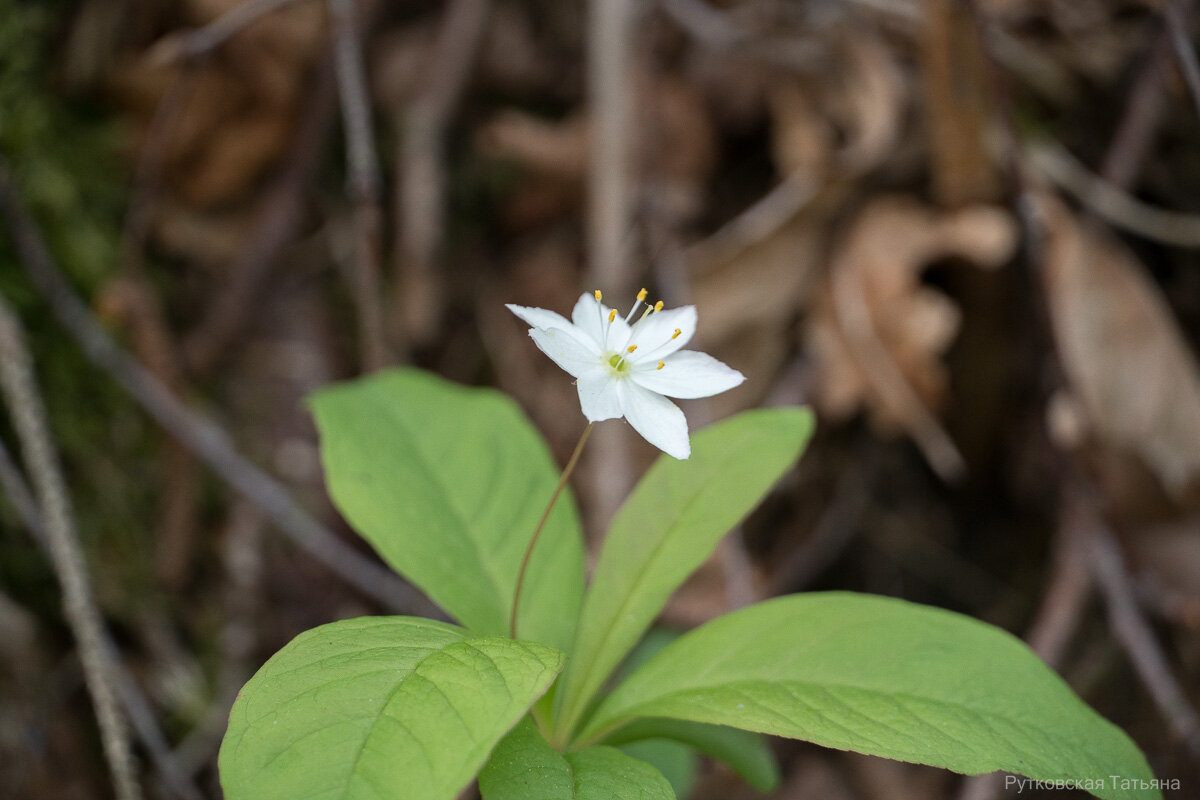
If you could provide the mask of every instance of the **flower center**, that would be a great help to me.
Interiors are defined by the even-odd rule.
[[[620,375],[627,373],[631,366],[629,361],[620,353],[612,353],[607,360],[609,365],[615,374]]]

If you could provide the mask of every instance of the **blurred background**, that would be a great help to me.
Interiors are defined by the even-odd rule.
[[[521,404],[563,462],[585,424],[570,379],[537,351],[504,302],[568,311],[581,292],[597,288],[624,311],[642,285],[670,305],[698,305],[697,346],[748,375],[739,390],[684,405],[693,428],[747,407],[811,403],[820,431],[802,462],[671,603],[662,625],[684,630],[731,608],[784,592],[839,588],[899,596],[975,615],[1024,637],[1087,701],[1137,740],[1159,776],[1182,781],[1177,797],[1200,797],[1200,257],[1200,70],[1193,45],[1200,15],[1189,0],[453,0],[0,0],[0,366],[6,397],[0,436],[0,798],[116,797],[79,653],[110,667],[115,706],[132,721],[133,776],[150,798],[219,798],[215,759],[233,695],[264,660],[298,632],[327,620],[383,611],[371,555],[328,505],[304,395],[318,386],[394,364],[415,364],[462,383],[497,386]],[[1003,783],[780,741],[784,800],[977,800],[1005,796]],[[599,426],[574,482],[592,545],[655,451],[620,421]],[[690,763],[696,800],[759,797],[719,764]],[[43,402],[66,487],[61,491],[30,444],[29,412]],[[63,543],[73,527],[91,584],[91,611]],[[103,638],[75,643],[100,614]],[[406,597],[409,613],[432,613],[426,600]]]

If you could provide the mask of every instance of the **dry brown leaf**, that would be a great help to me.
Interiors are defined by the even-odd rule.
[[[476,137],[476,145],[483,155],[493,158],[513,161],[532,173],[559,180],[582,181],[586,173],[589,142],[589,127],[586,115],[578,112],[560,121],[548,120],[515,110],[506,110],[494,117],[481,128]]]
[[[769,96],[772,124],[773,155],[778,169],[784,175],[800,174],[826,180],[838,172],[850,176],[865,173],[893,156],[907,102],[905,82],[892,50],[874,35],[860,35],[848,40],[839,48],[836,66],[817,80],[778,81],[772,84]]]
[[[719,261],[707,261],[702,251],[695,251],[689,267],[693,275],[692,298],[703,313],[703,324],[700,329],[701,345],[721,342],[746,329],[764,326],[773,327],[791,320],[802,305],[823,255],[825,214],[797,216],[762,239],[748,243],[743,249]]]
[[[1098,439],[1109,447],[1139,455],[1171,492],[1180,493],[1200,470],[1200,371],[1163,296],[1134,256],[1109,234],[1094,226],[1085,226],[1061,203],[1045,195],[1038,201],[1046,232],[1044,279],[1055,337],[1064,369]]]
[[[875,201],[862,210],[833,255],[831,268],[807,328],[807,343],[817,368],[817,403],[830,417],[846,417],[865,406],[873,422],[884,431],[903,431],[913,436],[935,468],[950,476],[962,467],[959,456],[932,413],[943,402],[949,377],[941,357],[958,331],[960,311],[946,295],[921,283],[921,272],[936,260],[955,256],[980,266],[997,267],[1009,258],[1016,244],[1016,228],[1007,213],[996,207],[979,206],[952,212],[940,211],[904,198],[889,198]]]
[[[326,28],[322,4],[294,3],[250,24],[185,72],[179,61],[168,58],[195,29],[185,29],[169,34],[138,56],[116,66],[108,82],[117,100],[129,110],[143,139],[138,148],[145,146],[145,135],[164,99],[174,105],[171,115],[163,119],[168,136],[161,146],[164,181],[187,202],[204,207],[224,206],[243,198],[268,169],[278,162],[291,138],[298,110],[307,102],[313,64],[322,51]],[[195,27],[209,23],[240,3],[229,0],[192,0],[185,9]]]

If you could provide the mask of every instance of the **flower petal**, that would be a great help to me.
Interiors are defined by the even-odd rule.
[[[534,328],[559,328],[566,329],[571,327],[571,323],[561,315],[555,312],[545,309],[533,307],[528,307],[512,304],[506,304],[506,308]]]
[[[657,362],[646,362],[635,365],[630,374],[633,381],[653,392],[675,398],[688,399],[707,397],[729,390],[746,380],[743,374],[707,354],[696,351],[681,351],[661,359],[665,367],[657,369]]]
[[[691,453],[686,418],[680,409],[664,397],[641,387],[631,380],[617,381],[618,393],[622,412],[636,431],[652,444],[677,459],[687,459]]]
[[[577,302],[572,312],[572,323],[593,339],[602,350],[615,350],[629,339],[630,329],[619,313],[610,324],[608,318],[612,309],[596,300],[592,293],[584,293]]]
[[[541,329],[535,327],[528,332],[539,348],[559,366],[574,377],[578,378],[597,368],[601,363],[601,356],[593,343],[575,329],[571,328],[566,329],[555,327]]]
[[[652,313],[633,326],[632,340],[639,348],[633,359],[634,364],[644,361],[656,362],[683,347],[692,337],[696,329],[697,321],[697,314],[694,306],[686,306]],[[672,339],[675,329],[680,330],[680,335]]]
[[[617,386],[610,370],[598,367],[580,376],[577,381],[577,386],[582,412],[590,422],[598,422],[622,416]]]

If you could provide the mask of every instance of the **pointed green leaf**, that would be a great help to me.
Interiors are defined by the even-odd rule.
[[[602,744],[614,746],[657,767],[674,786],[677,795],[686,795],[684,777],[694,772],[697,760],[694,751],[699,751],[728,765],[741,775],[748,783],[761,791],[768,792],[776,788],[780,779],[779,767],[765,737],[759,734],[735,728],[671,719],[637,719],[604,738]],[[613,683],[618,684],[680,637],[680,631],[655,627],[648,632],[614,673]]]
[[[657,738],[640,740],[617,747],[621,752],[653,767],[666,778],[676,796],[682,798],[688,797],[695,786],[700,767],[700,759],[695,750],[688,746],[670,739]]]
[[[661,455],[615,517],[603,546],[590,588],[587,592],[572,658],[563,679],[561,715],[564,730],[572,729],[603,682],[657,616],[674,590],[709,557],[722,537],[747,515],[788,467],[795,462],[812,433],[813,417],[807,409],[781,408],[746,412],[702,430],[692,438],[692,457],[682,461]]]
[[[415,617],[354,618],[304,632],[272,657],[243,688],[233,708],[219,758],[221,781],[227,800],[452,800],[471,780],[497,743],[553,681],[565,657],[546,645],[500,638],[474,638],[462,628]]]
[[[764,738],[759,734],[734,728],[673,719],[652,718],[635,720],[606,737],[603,743],[618,747],[649,739],[670,740],[684,744],[730,766],[752,786],[764,792],[773,791],[779,785],[780,777],[778,765]]]
[[[321,390],[309,399],[321,436],[321,454],[330,494],[340,511],[387,563],[410,580],[465,626],[484,635],[507,635],[517,573],[528,541],[557,483],[559,473],[544,443],[512,400],[492,390],[463,387],[416,369],[396,369]],[[571,643],[582,595],[583,551],[575,503],[565,491],[546,525],[533,558],[523,591],[519,636],[567,650]]]
[[[1068,780],[1106,800],[1149,800],[1160,797],[1145,758],[1125,734],[1091,710],[1021,641],[999,629],[958,614],[893,599],[847,593],[816,593],[780,598],[725,615],[680,638],[618,687],[596,710],[582,739],[594,739],[636,717],[665,717],[732,726],[900,760],[934,765],[969,774],[1003,770],[1042,780]],[[1111,775],[1132,779],[1132,787],[1112,780]]]
[[[483,800],[652,800],[675,800],[675,795],[666,779],[650,765],[626,755],[613,748],[603,746],[562,754],[553,749],[540,734],[530,718],[526,718],[497,747],[478,778]]]

